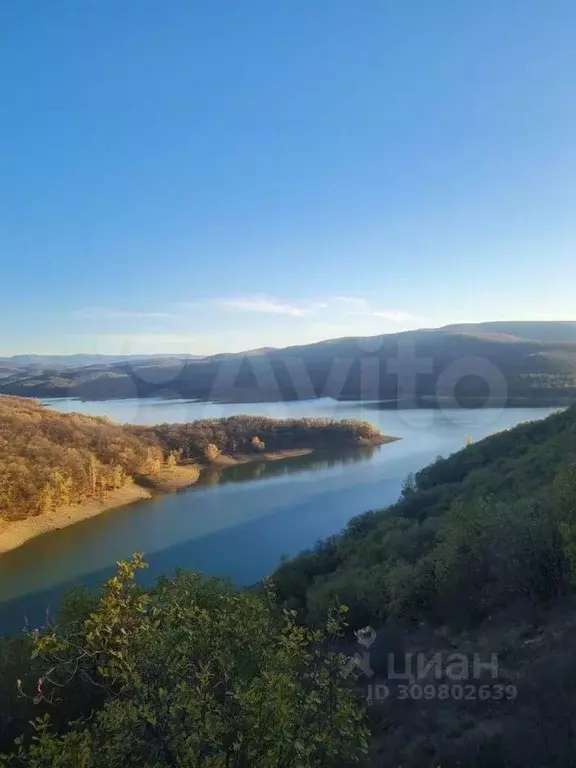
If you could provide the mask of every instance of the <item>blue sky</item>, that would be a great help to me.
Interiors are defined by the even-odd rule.
[[[40,352],[212,352],[297,343],[352,334],[373,334],[455,322],[497,319],[574,319],[576,218],[576,4],[571,0],[362,0],[225,1],[3,0],[0,11],[0,354]]]

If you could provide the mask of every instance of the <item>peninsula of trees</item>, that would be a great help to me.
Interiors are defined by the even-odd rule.
[[[193,478],[195,469],[215,462],[222,456],[266,457],[269,452],[341,448],[386,442],[386,438],[367,422],[320,419],[279,420],[261,417],[244,416],[144,427],[114,424],[111,420],[76,414],[61,414],[30,399],[0,396],[0,522],[37,516],[92,499],[99,499],[133,481],[149,484],[157,477],[164,479],[180,467],[185,467]]]

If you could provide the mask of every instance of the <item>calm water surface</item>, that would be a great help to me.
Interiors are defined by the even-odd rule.
[[[409,410],[380,410],[370,404],[338,403],[328,399],[270,404],[205,404],[186,400],[126,400],[84,403],[73,400],[45,401],[62,412],[78,412],[109,417],[118,422],[144,424],[185,421],[244,413],[283,417],[318,416],[367,419],[387,434],[403,438],[397,442],[373,449],[235,467],[204,477],[202,482],[186,491],[110,511],[76,525],[38,537],[18,549],[0,556],[0,635],[21,627],[26,615],[32,623],[40,621],[48,607],[74,584],[96,585],[113,572],[116,561],[140,549],[151,567],[144,574],[148,581],[179,566],[214,575],[227,575],[240,584],[250,584],[272,571],[283,555],[292,555],[341,530],[350,518],[368,509],[382,508],[397,499],[404,477],[435,459],[438,454],[447,455],[463,447],[469,436],[473,441],[525,421],[543,418],[555,409]]]

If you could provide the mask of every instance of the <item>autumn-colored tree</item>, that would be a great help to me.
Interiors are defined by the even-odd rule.
[[[220,455],[220,451],[216,445],[210,442],[204,449],[204,458],[210,463],[215,462]]]
[[[148,445],[129,430],[108,420],[75,414],[62,414],[42,406],[36,401],[19,398],[0,396],[0,517],[15,519],[49,512],[59,507],[81,502],[87,498],[99,498],[108,491],[120,487],[134,474],[146,474],[153,462],[164,463],[163,450],[158,440],[152,445]]]
[[[354,445],[358,436],[366,436],[374,430],[368,423],[325,419],[293,419],[281,420],[252,416],[238,416],[179,424],[166,424],[147,427],[119,425],[107,419],[74,414],[63,414],[43,406],[34,400],[0,395],[0,518],[14,519],[47,513],[59,507],[79,503],[89,498],[103,498],[108,491],[119,488],[132,478],[160,473],[163,468],[173,468],[180,460],[214,462],[221,453],[230,454],[243,450],[263,451],[265,446],[270,450],[298,447]]]
[[[265,449],[265,444],[258,436],[254,436],[251,441],[251,443],[253,450],[259,452],[263,452]]]
[[[180,456],[179,451],[171,450],[168,454],[166,461],[166,467],[169,469],[174,469],[178,463]]]

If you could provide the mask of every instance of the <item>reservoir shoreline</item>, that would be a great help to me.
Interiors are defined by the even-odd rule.
[[[46,533],[64,528],[87,520],[109,510],[124,507],[167,494],[183,491],[197,483],[203,472],[210,470],[220,470],[238,465],[258,462],[263,463],[297,458],[315,453],[320,453],[323,449],[296,448],[256,454],[221,455],[209,464],[194,463],[177,465],[171,470],[167,469],[154,476],[146,476],[135,478],[120,488],[107,492],[102,499],[88,499],[81,503],[60,508],[47,513],[19,520],[6,520],[0,517],[0,555],[21,547],[30,540]],[[377,445],[393,442],[401,438],[384,436],[370,441],[359,441],[358,446]]]
[[[62,507],[56,510],[36,516],[14,521],[0,519],[0,556],[23,545],[31,539],[51,531],[57,530],[86,520],[108,510],[129,505],[152,497],[151,492],[135,482],[131,482],[118,489],[108,492],[103,499],[89,499],[79,504]]]

